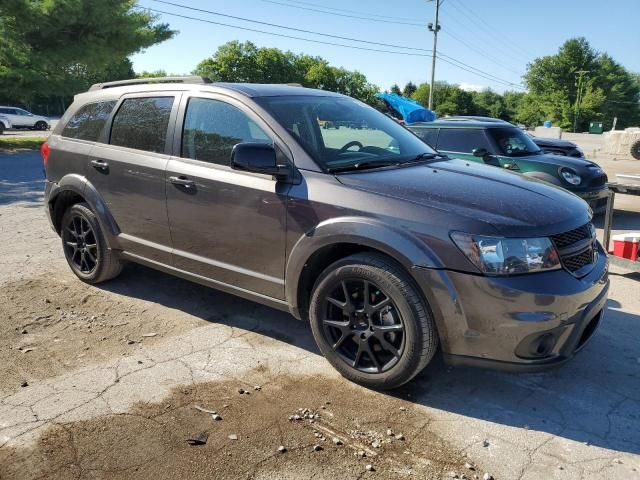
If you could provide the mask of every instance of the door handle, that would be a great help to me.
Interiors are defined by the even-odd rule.
[[[169,180],[172,184],[182,186],[186,188],[195,187],[195,181],[191,180],[188,178],[184,176],[171,176],[170,175]]]
[[[108,168],[108,163],[102,160],[91,160],[90,162],[91,166],[99,170],[107,170]]]

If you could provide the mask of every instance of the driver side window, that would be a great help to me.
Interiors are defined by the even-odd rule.
[[[229,165],[232,148],[237,144],[249,142],[272,144],[273,142],[261,128],[239,109],[227,103],[211,99],[194,97],[189,99],[184,122],[182,138],[182,158],[189,158],[222,165]]]

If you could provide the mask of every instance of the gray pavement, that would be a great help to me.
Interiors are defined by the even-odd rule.
[[[95,287],[83,285],[66,270],[57,237],[50,231],[41,206],[42,171],[37,153],[0,154],[0,289],[14,299],[22,289],[31,289],[33,305],[42,303],[47,290],[38,290],[39,281],[64,286],[71,293],[81,287],[83,299],[72,300],[76,314],[87,297],[105,297],[112,303],[127,302],[127,312],[153,312],[151,319],[162,323],[168,333],[133,344],[123,353],[105,349],[98,355],[73,360],[61,370],[47,371],[24,366],[24,357],[38,354],[38,348],[56,349],[55,339],[33,338],[34,351],[26,354],[16,348],[22,339],[17,331],[13,348],[4,352],[8,361],[0,363],[0,376],[12,379],[12,370],[19,370],[30,379],[27,389],[8,382],[0,387],[0,462],[3,449],[32,449],[53,426],[130,413],[139,403],[162,402],[175,387],[190,387],[230,379],[244,385],[276,385],[289,375],[303,375],[308,382],[325,381],[344,391],[349,387],[317,352],[309,329],[288,315],[140,267],[131,267],[117,280]],[[580,355],[564,367],[541,374],[515,375],[481,370],[448,368],[436,360],[414,382],[393,394],[369,393],[380,400],[398,398],[424,418],[422,429],[433,433],[500,479],[587,479],[640,478],[640,276],[613,269],[608,311],[597,334]],[[640,231],[640,207],[632,204],[624,224]],[[322,471],[300,471],[287,474],[287,478],[324,478]],[[0,318],[7,317],[6,304],[0,304]],[[63,344],[64,329],[54,337]],[[398,473],[386,478],[415,477]]]

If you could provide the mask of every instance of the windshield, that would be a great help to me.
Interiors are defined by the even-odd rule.
[[[371,167],[402,163],[415,160],[422,154],[436,154],[436,152],[414,135],[388,117],[363,103],[347,97],[295,96],[281,96],[277,97],[263,97],[255,99],[275,117],[277,121],[293,135],[322,168],[329,171],[366,165]]]
[[[507,128],[489,128],[487,130],[494,140],[500,150],[500,154],[510,157],[524,156],[533,154],[537,154],[541,152],[540,148],[534,143],[532,139],[519,128],[505,127]]]

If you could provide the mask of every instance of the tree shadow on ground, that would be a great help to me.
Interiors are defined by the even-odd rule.
[[[27,207],[42,207],[44,184],[44,176],[42,164],[42,159],[37,151],[9,153],[5,152],[0,153],[0,206],[21,202]]]

